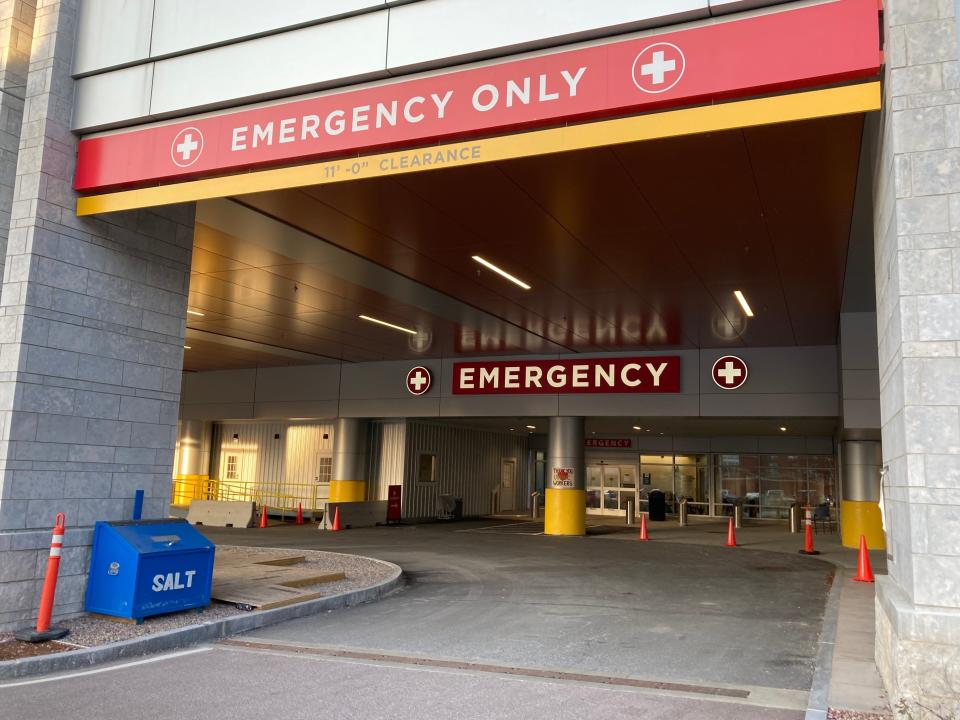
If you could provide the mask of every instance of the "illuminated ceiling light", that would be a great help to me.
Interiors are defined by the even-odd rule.
[[[524,289],[527,290],[531,289],[531,286],[500,268],[487,260],[475,254],[471,259],[491,270]]]
[[[192,347],[187,345],[185,345],[183,346],[185,350],[189,350],[193,348]]]
[[[781,426],[780,429],[780,431],[785,432],[787,431],[787,428],[785,426]]]
[[[633,429],[639,431],[643,429],[639,426],[635,426],[637,425],[633,426]]]
[[[197,311],[188,309],[187,312],[188,314],[196,316],[203,317],[206,315],[202,312]]]
[[[526,425],[525,427],[530,430],[535,430],[536,428],[536,426],[532,425]]]
[[[741,307],[744,313],[748,317],[754,317],[754,313],[743,293],[739,290],[735,290],[734,295]]]
[[[377,324],[409,334],[413,335],[417,335],[418,331],[391,323],[362,314],[358,317],[363,320]]]

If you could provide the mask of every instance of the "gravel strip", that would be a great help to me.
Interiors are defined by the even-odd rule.
[[[827,715],[828,720],[890,720],[891,714],[884,714],[851,710],[838,709],[829,707]]]
[[[79,647],[94,647],[189,626],[202,624],[244,613],[233,605],[215,601],[200,614],[193,610],[148,618],[140,625],[118,622],[94,616],[83,616],[57,622],[56,626],[70,628],[70,633],[62,642],[67,645],[63,650]],[[328,572],[341,571],[347,576],[341,581],[320,584],[303,588],[319,592],[324,596],[370,587],[387,579],[392,571],[390,566],[367,558],[330,552],[292,549],[256,548],[257,555],[279,557],[293,554],[304,555],[306,560],[290,567]],[[250,555],[251,548],[235,546],[217,546],[217,556],[236,554]],[[13,634],[0,634],[0,642],[13,639]],[[256,609],[245,614],[257,613]]]

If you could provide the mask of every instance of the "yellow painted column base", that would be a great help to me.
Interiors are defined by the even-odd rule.
[[[211,491],[209,475],[174,475],[171,496],[171,505],[183,507],[188,506],[193,499],[217,499],[208,497]]]
[[[853,501],[841,500],[840,515],[842,534],[842,543],[845,547],[858,548],[860,536],[864,534],[869,550],[881,550],[886,548],[885,541],[885,534],[883,530],[879,504],[872,501]]]
[[[332,480],[330,484],[330,489],[329,502],[333,503],[340,502],[361,502],[366,500],[366,490],[367,482],[364,480],[357,481],[353,480]]]
[[[547,488],[545,496],[545,534],[550,535],[566,535],[570,536],[585,535],[586,499],[586,494],[585,490]]]

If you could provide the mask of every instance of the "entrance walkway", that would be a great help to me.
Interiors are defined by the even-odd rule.
[[[307,527],[279,527],[262,530],[203,529],[217,543],[338,549],[385,559],[401,564],[410,580],[406,590],[376,604],[260,630],[244,637],[252,641],[381,653],[397,656],[689,684],[714,694],[717,688],[744,690],[750,702],[796,710],[805,708],[833,565],[814,559],[758,552],[741,552],[694,544],[609,542],[620,534],[571,538],[489,531],[498,521],[484,521],[352,530],[334,535]]]

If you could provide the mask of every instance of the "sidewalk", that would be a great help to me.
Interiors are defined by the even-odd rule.
[[[874,584],[853,582],[849,573],[844,573],[841,593],[839,618],[833,654],[829,699],[829,708],[874,714],[878,717],[890,717],[889,705],[874,660],[875,613]]]
[[[874,660],[874,584],[853,582],[858,551],[842,547],[839,534],[816,534],[814,538],[816,549],[822,553],[815,558],[829,562],[842,569],[835,580],[840,587],[837,629],[833,644],[828,701],[831,718],[891,718],[889,707]],[[675,521],[649,523],[650,541],[692,544],[724,545],[726,540],[727,520],[718,518],[691,518],[688,526],[682,527]],[[794,554],[803,546],[803,535],[788,533],[784,524],[753,522],[747,520],[744,527],[736,531],[738,547]],[[635,541],[638,528],[625,528],[620,532],[598,535],[599,540]],[[870,560],[874,574],[884,574],[886,569],[886,554],[882,551],[871,551]],[[587,524],[602,524],[591,518]],[[611,523],[601,522],[606,528]]]

